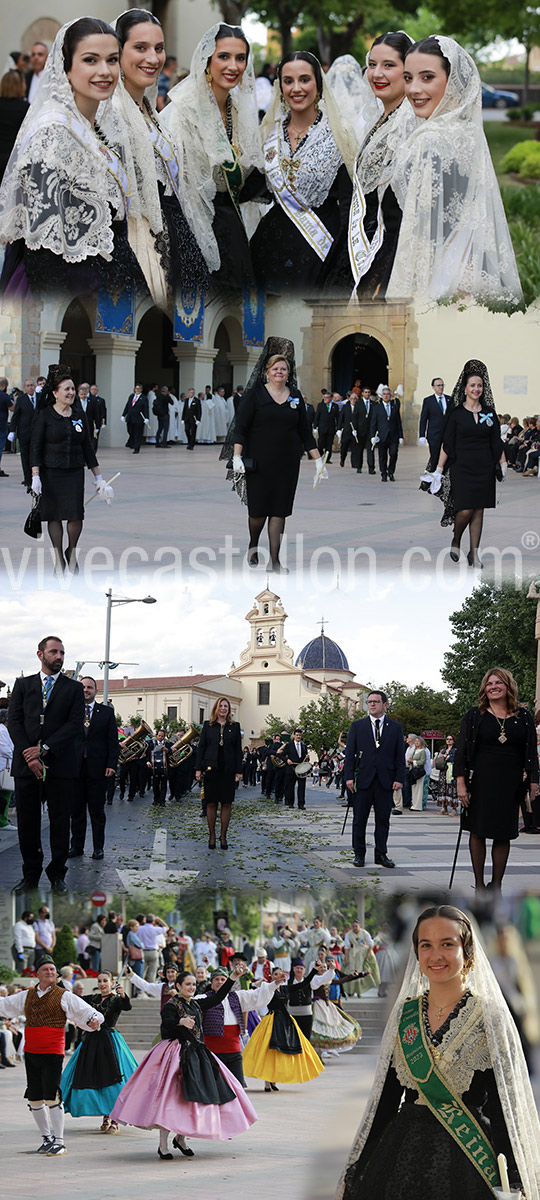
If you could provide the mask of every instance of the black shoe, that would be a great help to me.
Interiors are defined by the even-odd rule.
[[[482,561],[477,557],[475,558],[471,551],[467,555],[467,561],[469,566],[473,567],[477,569],[483,569],[484,565]]]
[[[173,1147],[179,1150],[184,1156],[193,1157],[195,1152],[190,1148],[186,1146],[182,1146],[177,1136],[175,1136],[172,1141]]]
[[[11,1062],[6,1058],[5,1061],[3,1058],[1,1065],[5,1068],[14,1068],[16,1064]]]
[[[38,1148],[36,1152],[38,1154],[46,1154],[51,1147],[54,1143],[54,1138],[51,1136],[44,1136],[41,1144]]]
[[[402,810],[398,808],[394,807],[393,807],[391,811],[392,811],[392,815],[402,815]]]
[[[460,561],[460,548],[456,543],[452,543],[450,550],[450,557],[452,561],[456,563]]]
[[[279,1090],[279,1089],[275,1083],[271,1083],[270,1085],[271,1091],[276,1092],[280,1091]]]
[[[370,468],[369,471],[369,475],[374,475],[376,474],[376,470],[374,468]]]
[[[216,841],[211,841],[209,838],[208,843],[208,848],[212,850],[216,849]]]
[[[94,851],[91,856],[93,860],[102,860],[104,857],[104,853],[103,849],[97,849],[99,850],[94,850]]]
[[[362,468],[357,468],[355,472],[359,474],[362,473]]]
[[[113,804],[113,800],[111,799],[107,799],[106,803],[110,806]]]
[[[354,860],[354,866],[359,867],[364,867],[365,863],[365,856],[356,854]]]
[[[389,481],[395,482],[395,478],[394,474],[389,473],[388,477]]]
[[[170,1153],[162,1153],[162,1151],[158,1147],[157,1153],[158,1157],[162,1160],[174,1161],[173,1160],[173,1155]]]
[[[258,550],[255,548],[248,548],[248,565],[254,567],[259,565],[259,559]]]
[[[385,475],[381,475],[381,480],[382,482],[386,482],[387,480],[387,476]]]
[[[0,477],[9,477],[9,474],[2,470],[0,470]]]
[[[39,879],[34,880],[24,877],[13,887],[12,892],[16,895],[20,895],[25,894],[37,889],[39,885]]]
[[[386,868],[395,868],[395,862],[389,858],[386,854],[382,855],[375,855],[375,863],[382,866]]]
[[[57,1157],[67,1154],[67,1150],[63,1142],[59,1142],[55,1140],[53,1140],[52,1144],[46,1152],[47,1157]]]
[[[228,850],[229,848],[228,843],[226,839],[224,841],[221,837],[220,840],[220,848],[223,850]]]
[[[65,880],[61,877],[58,877],[51,880],[51,889],[53,893],[62,894],[67,894],[68,890]]]
[[[75,848],[71,848],[68,852],[67,857],[71,859],[81,857],[84,855],[84,850],[80,850]]]

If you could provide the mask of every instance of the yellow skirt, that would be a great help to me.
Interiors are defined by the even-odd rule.
[[[279,1083],[303,1083],[315,1078],[325,1070],[319,1058],[292,1017],[302,1048],[302,1054],[286,1054],[269,1047],[273,1026],[274,1015],[270,1013],[263,1018],[254,1031],[243,1054],[243,1069],[247,1076]]]

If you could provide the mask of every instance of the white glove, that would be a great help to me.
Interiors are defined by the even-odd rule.
[[[15,436],[16,436],[14,431],[13,431],[8,434],[7,440],[10,442],[14,442],[15,440]]]
[[[400,438],[398,442],[398,443],[401,447],[404,443],[404,439],[402,438]]]
[[[198,420],[196,420],[195,423],[197,428],[198,428],[201,422]]]
[[[143,418],[144,422],[144,423],[147,427],[149,424],[149,419],[147,418]]]
[[[338,429],[336,434],[338,441],[341,441],[342,437],[342,432],[344,432],[340,429]]]
[[[110,504],[114,496],[113,488],[109,485],[107,485],[102,475],[94,476],[94,485],[99,498],[105,500],[107,504]]]
[[[500,464],[503,480],[506,476],[507,472],[507,463],[505,462],[501,462]]]
[[[328,479],[328,473],[325,465],[323,468],[323,461],[322,457],[315,460],[315,474],[313,483],[313,487],[315,487],[320,479]]]
[[[379,436],[376,434],[375,436],[371,438],[371,446],[373,450],[375,447],[379,442]]]
[[[125,416],[122,415],[121,418],[120,418],[123,423],[126,423],[126,419]]]
[[[426,437],[419,437],[418,441],[418,445],[427,445],[427,441]]]
[[[436,494],[440,491],[442,484],[442,472],[437,470],[433,473],[433,477],[429,489],[431,494]]]
[[[316,439],[318,436],[318,428],[314,427],[313,430],[313,434]]]
[[[39,474],[35,474],[32,476],[31,489],[35,496],[40,496],[42,493],[42,483]]]
[[[235,475],[245,475],[245,466],[242,457],[239,455],[234,455],[232,461],[233,471]]]

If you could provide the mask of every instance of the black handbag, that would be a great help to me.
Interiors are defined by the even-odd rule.
[[[242,460],[244,464],[245,471],[251,473],[257,471],[257,464],[256,460],[250,457],[246,457],[242,456]],[[233,461],[231,457],[226,464],[228,470],[234,470],[233,465]]]
[[[409,774],[411,782],[416,782],[420,779],[425,776],[426,772],[424,766],[420,765],[415,765],[417,766],[412,766],[409,770]]]
[[[33,500],[32,507],[26,519],[24,526],[24,532],[32,538],[37,539],[42,536],[42,525],[40,503],[40,496],[33,495]]]

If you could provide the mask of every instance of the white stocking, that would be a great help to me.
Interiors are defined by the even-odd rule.
[[[169,1134],[167,1130],[159,1130],[159,1148],[163,1154],[168,1153],[168,1138]]]
[[[50,1107],[49,1111],[51,1130],[56,1142],[64,1143],[64,1117],[65,1115],[63,1105],[60,1103]]]
[[[29,1107],[38,1128],[44,1139],[45,1138],[50,1138],[51,1134],[51,1129],[49,1119],[49,1111],[46,1105],[35,1106],[29,1103]]]

